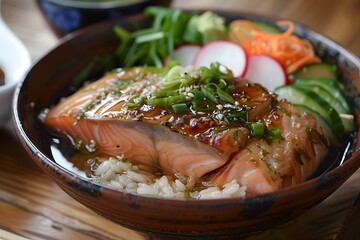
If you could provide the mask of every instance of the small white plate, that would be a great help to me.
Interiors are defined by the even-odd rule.
[[[16,86],[19,81],[23,78],[25,74],[29,69],[31,65],[31,58],[29,52],[23,44],[7,26],[3,20],[1,16],[1,0],[0,1],[0,63],[0,67],[5,74],[5,85],[0,85],[0,127],[2,127],[6,121],[10,120],[11,112],[11,106],[13,93]]]

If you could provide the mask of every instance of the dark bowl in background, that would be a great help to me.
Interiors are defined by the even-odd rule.
[[[38,117],[42,110],[59,100],[74,84],[75,76],[96,56],[103,56],[114,52],[118,44],[118,40],[113,31],[113,27],[116,23],[128,29],[147,24],[149,20],[140,15],[135,15],[117,20],[100,23],[66,36],[57,46],[36,62],[22,83],[16,89],[13,105],[13,118],[16,131],[22,144],[32,158],[65,192],[84,205],[95,212],[109,219],[126,227],[152,235],[168,238],[181,237],[199,239],[203,238],[230,237],[237,239],[241,236],[268,229],[297,217],[308,209],[318,204],[333,193],[338,188],[360,167],[360,152],[357,145],[351,155],[341,164],[326,172],[303,183],[273,193],[255,196],[244,199],[238,198],[211,200],[188,200],[168,199],[151,197],[117,191],[97,184],[75,174],[56,163],[51,152],[51,137]],[[337,65],[339,69],[339,79],[343,82],[350,97],[359,123],[360,96],[359,98],[360,80],[359,72],[360,66],[360,59],[336,43],[321,35],[301,25],[296,24],[296,34],[309,39],[313,44],[319,55],[323,60]],[[228,20],[239,18],[246,18],[274,22],[274,19],[247,14],[226,12],[221,14]]]
[[[161,0],[102,0],[98,1],[94,0],[38,0],[38,4],[43,14],[58,36],[62,36],[86,26],[103,20],[120,18],[142,12],[145,7],[149,5],[167,5],[171,1]]]

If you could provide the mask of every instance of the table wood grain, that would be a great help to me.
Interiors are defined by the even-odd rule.
[[[71,198],[66,194],[32,162],[21,146],[16,136],[11,121],[0,128],[0,239],[123,239],[140,240],[151,239],[150,237],[118,225],[92,212]],[[297,21],[333,39],[360,56],[360,0],[354,0],[292,0],[228,0],[224,1],[212,0],[173,0],[171,6],[183,8],[203,8],[251,12]],[[360,171],[356,172],[346,183],[331,196],[319,205],[311,209],[292,221],[263,233],[250,237],[250,239],[334,239],[360,187]],[[4,20],[29,50],[34,61],[40,57],[47,51],[56,45],[59,40],[44,19],[34,0],[2,0],[2,13]]]

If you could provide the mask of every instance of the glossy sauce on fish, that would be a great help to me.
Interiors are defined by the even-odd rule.
[[[302,113],[294,106],[283,100],[279,102],[275,95],[258,85],[252,84],[243,79],[232,77],[231,73],[212,69],[195,70],[191,69],[181,69],[177,72],[165,74],[143,68],[134,68],[110,73],[97,81],[87,85],[72,95],[63,99],[49,110],[43,123],[52,130],[67,137],[75,148],[84,150],[90,156],[124,156],[132,162],[150,165],[164,173],[194,178],[199,183],[204,181],[220,186],[235,179],[242,185],[246,186],[252,195],[274,191],[303,181],[314,172],[324,159],[328,150],[328,141],[323,130],[312,115]],[[172,74],[176,80],[168,78]]]

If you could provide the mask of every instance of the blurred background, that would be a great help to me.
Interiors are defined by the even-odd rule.
[[[242,11],[272,16],[280,18],[293,20],[305,25],[318,32],[334,40],[349,49],[353,51],[356,55],[360,56],[360,1],[358,0],[295,0],[290,1],[284,0],[211,0],[155,0],[151,1],[144,1],[148,4],[163,4],[186,9],[206,9],[236,11]],[[28,48],[33,58],[37,57],[56,44],[59,39],[60,34],[50,27],[49,23],[41,13],[39,1],[31,0],[3,0],[2,12],[4,20],[14,32],[24,43]],[[135,10],[128,9],[120,14],[132,14]],[[48,2],[67,2],[63,0],[54,0]]]

